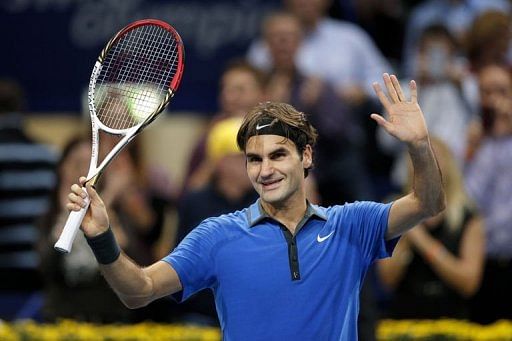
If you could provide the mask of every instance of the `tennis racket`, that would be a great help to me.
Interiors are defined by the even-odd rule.
[[[122,149],[163,111],[178,88],[184,70],[184,48],[180,36],[172,26],[160,20],[148,19],[133,22],[118,32],[105,46],[95,64],[90,78],[88,92],[88,103],[92,128],[92,143],[91,160],[86,181],[94,185],[107,166]],[[75,238],[89,205],[89,200],[86,200],[87,206],[78,211],[71,212],[58,240],[54,246],[57,251],[64,253],[70,253]],[[120,136],[120,139],[98,166],[99,138],[99,130],[111,134]]]

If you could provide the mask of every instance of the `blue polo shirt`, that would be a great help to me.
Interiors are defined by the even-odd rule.
[[[357,318],[359,310],[359,294],[366,271],[373,261],[390,255],[398,239],[385,241],[390,204],[359,202],[326,208],[309,204],[305,215],[293,236],[282,224],[266,215],[258,201],[246,209],[214,218],[206,219],[190,233],[164,261],[170,264],[178,274],[183,288],[175,297],[179,301],[185,300],[199,290],[210,287],[213,291],[224,340],[357,340]]]

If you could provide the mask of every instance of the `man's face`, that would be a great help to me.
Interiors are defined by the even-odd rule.
[[[304,168],[309,168],[312,163],[312,153],[311,149],[308,145],[306,149],[300,156],[293,142],[278,135],[257,135],[250,137],[246,145],[247,171],[250,180],[253,186],[260,196],[261,200],[272,205],[286,204],[295,198],[302,198],[304,195]]]
[[[231,116],[242,116],[254,106],[261,102],[263,95],[263,90],[254,75],[248,71],[240,69],[234,69],[222,75],[220,86],[220,104],[222,112]]]

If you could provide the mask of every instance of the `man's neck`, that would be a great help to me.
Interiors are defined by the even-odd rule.
[[[293,198],[291,198],[282,203],[274,204],[266,202],[261,199],[261,206],[269,216],[283,224],[290,232],[294,233],[297,226],[304,216],[306,212],[307,208],[307,204],[306,199],[304,194],[300,195],[297,195]]]

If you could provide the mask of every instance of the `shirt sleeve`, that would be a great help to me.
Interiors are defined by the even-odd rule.
[[[182,291],[172,295],[178,302],[182,302],[195,293],[201,290],[212,286],[215,280],[214,267],[214,262],[211,252],[216,243],[216,226],[211,221],[206,220],[189,233],[175,249],[168,255],[161,259],[171,265],[178,275],[182,286]]]
[[[353,232],[359,241],[362,255],[369,265],[375,260],[391,256],[392,253],[400,237],[390,240],[386,240],[386,235],[388,224],[388,218],[390,209],[392,204],[386,204],[364,201],[366,202],[356,202],[349,205],[349,210],[353,224]]]

